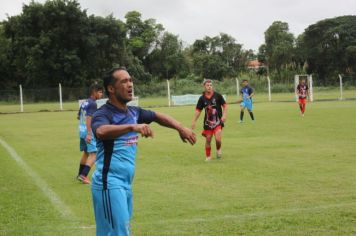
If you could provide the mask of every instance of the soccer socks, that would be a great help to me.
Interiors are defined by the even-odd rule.
[[[205,149],[206,157],[210,157],[211,155],[211,147],[205,147]]]
[[[84,165],[84,166],[80,174],[81,175],[85,176],[85,177],[89,174],[91,167],[87,165]]]
[[[216,141],[216,150],[219,152],[221,149],[221,141]]]
[[[243,121],[244,111],[241,111],[240,114],[240,121]]]
[[[84,164],[80,164],[79,170],[78,173],[78,177],[80,175],[83,170],[85,166]]]
[[[250,116],[252,120],[254,120],[254,116],[252,111],[249,111]]]
[[[301,104],[300,106],[300,110],[303,115],[305,113],[306,105],[307,104]]]

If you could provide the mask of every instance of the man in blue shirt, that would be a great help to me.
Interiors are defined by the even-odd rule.
[[[92,191],[96,225],[96,234],[99,236],[107,235],[118,236],[124,236],[131,235],[130,230],[130,221],[132,214],[132,184],[135,171],[135,161],[137,148],[138,134],[144,137],[153,137],[153,131],[148,124],[154,121],[161,125],[177,130],[183,142],[188,142],[193,145],[196,141],[195,134],[189,129],[184,127],[177,121],[168,115],[143,109],[139,107],[135,107],[127,106],[127,103],[132,100],[133,94],[133,83],[131,77],[125,68],[114,68],[104,79],[104,87],[109,98],[108,102],[95,112],[92,122],[92,128],[97,140],[97,146],[98,150],[97,154],[96,169],[92,177]]]
[[[243,121],[244,113],[244,109],[245,111],[246,107],[250,115],[252,121],[254,121],[254,115],[252,110],[253,106],[253,102],[252,98],[255,94],[253,89],[249,86],[249,84],[248,80],[244,79],[242,82],[243,87],[240,91],[242,98],[240,101],[241,102],[240,105],[241,109],[240,114],[240,123],[244,122]]]
[[[90,181],[87,177],[93,164],[94,164],[97,150],[95,137],[94,137],[92,132],[91,125],[92,117],[97,108],[96,100],[102,98],[103,94],[103,89],[101,85],[94,84],[89,88],[90,97],[80,105],[80,108],[78,112],[79,127],[80,145],[80,149],[83,153],[80,161],[80,165],[77,178],[80,181],[85,184],[90,184]]]

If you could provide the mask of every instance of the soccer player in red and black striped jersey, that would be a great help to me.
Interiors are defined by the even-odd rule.
[[[192,129],[195,129],[196,122],[200,115],[202,110],[205,109],[204,123],[203,124],[204,129],[202,135],[206,138],[205,149],[206,157],[206,161],[211,161],[211,141],[213,136],[215,136],[216,147],[217,151],[217,158],[220,159],[222,155],[221,146],[222,133],[222,129],[226,120],[227,116],[227,105],[222,95],[214,91],[213,88],[212,81],[205,78],[203,84],[205,90],[202,95],[199,99],[196,107],[196,111],[192,123]]]
[[[298,101],[302,117],[303,116],[304,116],[305,111],[306,107],[307,99],[309,96],[309,89],[307,84],[306,83],[305,79],[301,79],[303,80],[300,80],[298,85],[296,89],[296,94],[299,98],[299,100]]]

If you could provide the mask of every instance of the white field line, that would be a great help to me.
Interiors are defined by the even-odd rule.
[[[341,203],[337,204],[321,205],[312,207],[296,208],[289,208],[272,211],[263,211],[247,213],[243,213],[234,215],[231,214],[214,216],[205,218],[201,217],[197,217],[188,219],[173,219],[161,220],[150,222],[138,223],[141,224],[160,224],[183,223],[200,223],[217,221],[226,220],[238,220],[242,221],[247,220],[253,220],[257,218],[261,218],[277,216],[290,215],[303,212],[310,213],[315,212],[332,209],[333,208],[356,207],[356,202],[352,202],[350,203]],[[84,229],[91,229],[95,228],[95,225],[89,225],[85,226],[81,226],[77,228]]]
[[[48,185],[31,167],[27,164],[15,150],[0,137],[0,143],[6,150],[10,155],[24,171],[24,172],[28,174],[36,185],[51,202],[55,207],[60,212],[63,217],[69,217],[73,219],[75,219],[75,217],[71,210],[60,198]]]

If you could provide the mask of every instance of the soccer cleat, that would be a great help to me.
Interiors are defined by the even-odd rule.
[[[217,153],[217,159],[221,159],[222,158],[222,154],[221,153]]]
[[[78,180],[82,182],[84,184],[91,184],[91,183],[88,177],[84,176],[85,175],[80,175],[78,178]]]
[[[206,157],[205,160],[207,162],[211,161],[212,158],[210,157]]]
[[[241,121],[240,119],[239,123],[243,123],[242,119]]]

